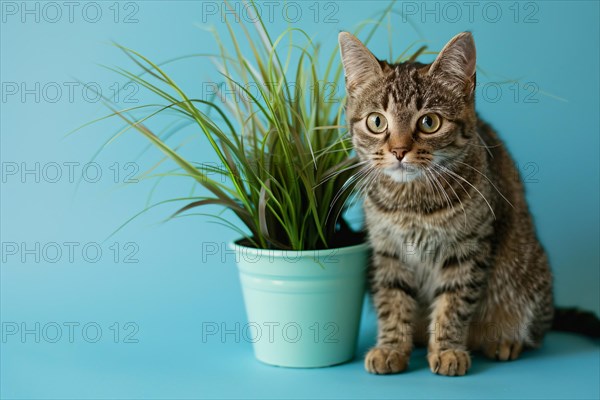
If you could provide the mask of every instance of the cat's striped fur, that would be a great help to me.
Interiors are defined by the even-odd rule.
[[[507,150],[491,127],[479,119],[475,111],[475,46],[470,32],[459,34],[449,42],[431,65],[410,62],[394,65],[378,60],[352,35],[342,32],[339,37],[345,71],[348,98],[346,112],[354,146],[365,170],[362,188],[366,194],[364,206],[369,237],[374,253],[370,276],[371,290],[379,322],[377,345],[366,354],[365,365],[369,372],[381,374],[401,372],[406,368],[414,342],[427,344],[429,365],[433,372],[444,375],[464,375],[471,365],[469,350],[482,350],[487,356],[501,360],[516,359],[524,347],[537,347],[553,322],[552,278],[545,253],[537,238],[518,172]],[[441,116],[440,130],[428,135],[417,129],[417,120],[427,112]],[[385,133],[372,133],[367,126],[366,119],[373,111],[382,114],[388,123]]]

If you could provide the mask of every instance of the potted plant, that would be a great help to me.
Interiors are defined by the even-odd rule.
[[[162,68],[136,51],[118,46],[143,71],[138,75],[119,68],[114,70],[156,95],[163,101],[162,105],[144,105],[121,111],[107,100],[113,116],[121,118],[126,125],[116,136],[134,128],[177,165],[176,175],[184,174],[202,186],[207,194],[173,201],[188,200],[171,217],[177,216],[197,207],[212,205],[222,206],[231,212],[231,218],[212,215],[241,235],[230,246],[235,249],[249,322],[261,328],[262,337],[253,340],[256,357],[265,363],[291,367],[320,367],[346,362],[354,356],[365,288],[368,248],[361,232],[354,231],[344,219],[343,212],[352,193],[366,185],[363,172],[351,152],[350,142],[343,119],[343,102],[326,95],[339,86],[342,68],[334,49],[323,68],[320,64],[320,48],[303,30],[290,28],[274,39],[265,28],[257,13],[253,30],[242,24],[240,36],[234,36],[234,30],[228,25],[234,51],[229,53],[218,34],[214,33],[221,53],[213,55],[198,55],[215,61],[227,87],[239,96],[240,101],[218,101],[222,91],[215,91],[213,99],[200,99],[184,92]],[[202,165],[186,158],[167,143],[168,135],[155,134],[148,125],[152,118],[168,111],[178,120],[190,121],[203,134],[222,167]],[[389,7],[368,33],[370,38],[388,11]],[[131,111],[152,110],[147,116],[134,117]],[[278,335],[266,335],[277,329]]]

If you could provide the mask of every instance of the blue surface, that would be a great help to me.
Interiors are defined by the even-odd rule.
[[[414,354],[408,373],[384,378],[364,373],[361,360],[328,369],[292,370],[265,366],[253,359],[251,344],[232,335],[203,337],[203,328],[212,323],[232,330],[246,323],[237,273],[232,255],[220,250],[215,255],[207,249],[223,248],[237,234],[201,219],[185,218],[162,225],[156,223],[175,209],[169,206],[154,209],[107,241],[105,236],[143,207],[153,182],[122,184],[137,165],[141,173],[160,157],[154,150],[136,159],[146,142],[132,133],[117,142],[97,159],[102,176],[97,182],[85,181],[78,187],[69,178],[67,165],[74,165],[76,178],[99,146],[120,127],[117,121],[104,122],[65,140],[64,133],[107,112],[78,88],[70,99],[67,87],[77,80],[93,84],[109,95],[126,82],[95,63],[134,67],[107,42],[114,39],[159,61],[190,53],[215,51],[216,46],[203,29],[209,23],[225,34],[220,17],[205,12],[222,3],[148,1],[118,3],[118,16],[113,2],[98,2],[102,15],[95,24],[92,6],[79,2],[71,23],[67,7],[59,4],[63,16],[54,22],[54,10],[40,2],[28,2],[30,9],[40,8],[40,20],[21,11],[22,2],[2,2],[0,33],[1,82],[0,155],[3,170],[0,199],[2,256],[0,274],[2,338],[0,342],[0,398],[71,398],[600,398],[600,352],[598,344],[574,335],[551,333],[542,350],[526,353],[520,361],[503,364],[476,358],[468,376],[454,379],[434,376],[427,370],[423,350]],[[471,18],[465,7],[456,21],[452,3],[429,3],[439,14],[425,13],[421,2],[401,2],[396,7],[409,13],[422,36],[398,15],[393,18],[395,55],[410,43],[422,37],[436,50],[457,32],[472,29],[478,48],[478,64],[492,75],[479,74],[478,110],[502,135],[526,177],[528,200],[555,273],[558,304],[578,305],[600,313],[599,150],[599,2],[520,2],[517,17],[512,2],[496,2],[503,15],[497,23],[489,2],[480,4]],[[302,14],[293,25],[312,33],[329,48],[335,47],[337,31],[352,28],[387,2],[321,2],[316,23],[314,2],[298,3]],[[187,90],[202,96],[202,82],[209,83],[216,74],[210,62],[190,60],[168,68]],[[155,191],[155,200],[189,194],[191,185],[184,179],[162,183]],[[361,355],[375,341],[374,313],[366,307],[358,350]],[[499,99],[493,90],[506,77],[532,83],[540,91],[526,102],[527,92],[502,85]],[[213,161],[203,140],[193,141],[185,152],[199,162]],[[266,22],[271,31],[278,34],[286,26],[279,7]],[[12,166],[33,168],[40,162],[40,178],[7,174]],[[382,32],[370,46],[377,56],[388,56],[387,35]],[[39,322],[39,344],[34,335],[9,335],[13,327],[34,329]],[[34,94],[10,94],[14,87],[34,88],[40,82],[39,101]],[[62,177],[52,184],[54,162],[62,166]],[[149,100],[145,94],[125,91],[141,103]],[[71,343],[67,324],[77,324]],[[56,99],[55,86],[62,87],[62,95]],[[103,331],[95,343],[95,326]],[[96,262],[93,249],[103,250]],[[63,336],[55,339],[57,325]],[[75,249],[71,260],[68,245]]]

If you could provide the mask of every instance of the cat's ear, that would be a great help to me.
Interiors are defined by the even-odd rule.
[[[457,35],[446,44],[429,69],[429,74],[440,76],[452,85],[460,88],[470,94],[473,92],[475,86],[476,60],[476,49],[472,34],[469,32],[464,32]]]
[[[382,69],[378,61],[372,53],[354,36],[347,32],[340,32],[338,39],[340,47],[341,56],[346,79],[346,87],[349,92],[362,84],[372,79],[382,75]]]

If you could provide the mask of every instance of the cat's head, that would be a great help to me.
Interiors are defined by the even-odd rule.
[[[436,167],[464,153],[476,133],[476,117],[474,103],[476,56],[475,45],[471,34],[467,32],[461,33],[448,42],[432,64],[423,64],[412,62],[393,64],[378,60],[357,38],[344,31],[338,36],[346,79],[347,102],[346,115],[356,152],[365,165],[383,172],[398,182],[406,182],[427,175],[422,172]]]

